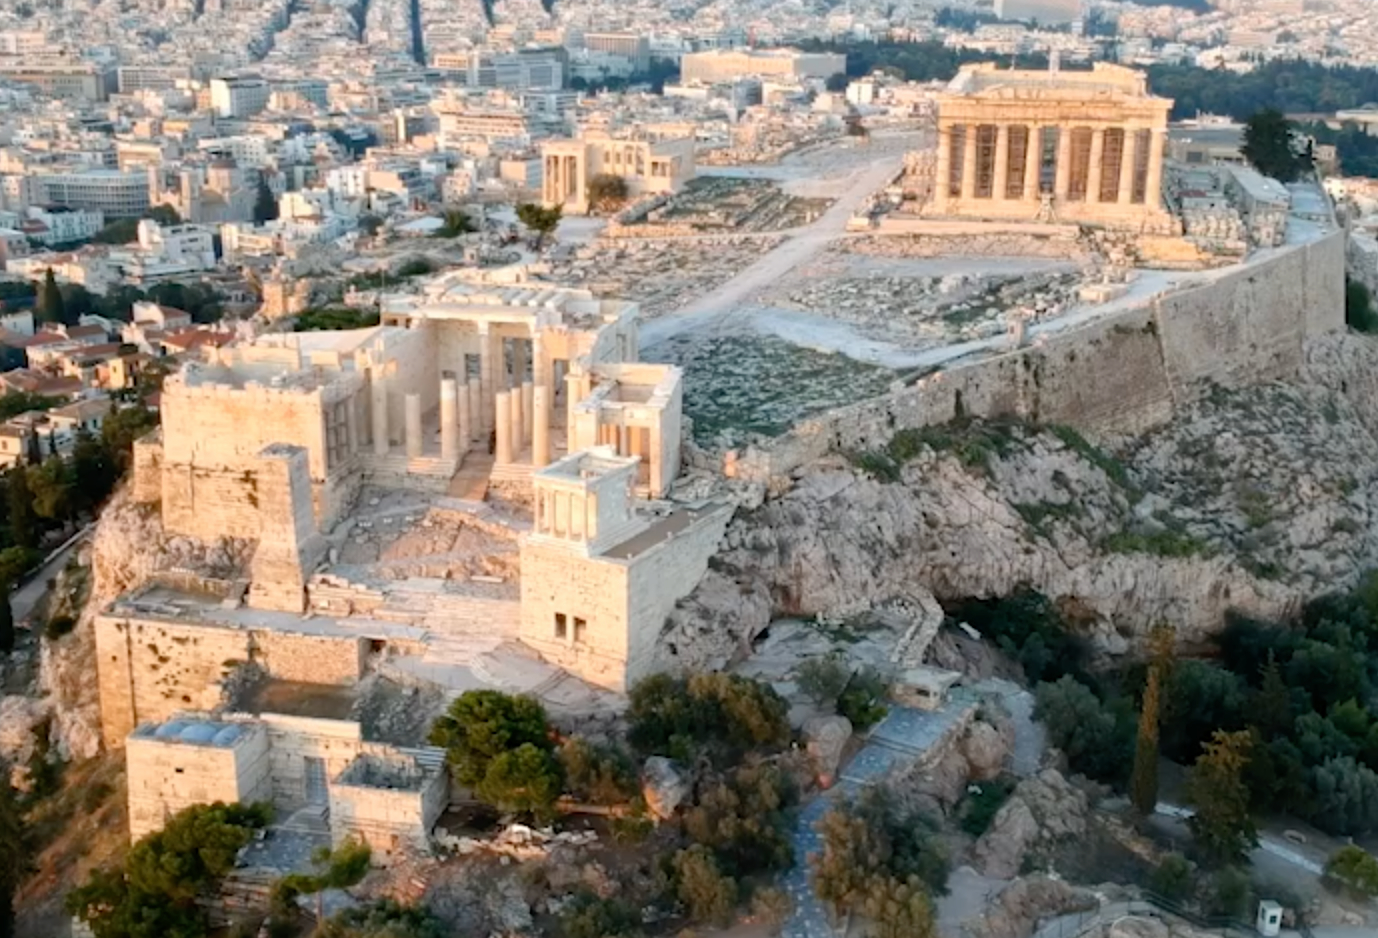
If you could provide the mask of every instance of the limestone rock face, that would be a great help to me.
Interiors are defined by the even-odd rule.
[[[27,763],[34,751],[36,727],[49,715],[50,707],[46,701],[18,695],[8,695],[0,698],[0,762],[10,767],[11,779],[21,790],[25,787],[27,776]]]
[[[1165,922],[1155,918],[1136,916],[1125,916],[1112,923],[1107,930],[1105,938],[1168,938],[1169,931]]]
[[[1181,410],[1173,422],[1134,440],[1094,447],[1067,431],[985,425],[976,432],[943,426],[918,439],[892,480],[875,476],[838,455],[796,469],[789,487],[732,520],[711,571],[669,617],[661,650],[663,667],[721,667],[764,630],[773,617],[846,616],[896,597],[930,592],[940,600],[1001,596],[1028,585],[1074,613],[1074,626],[1102,656],[1134,651],[1155,623],[1171,621],[1186,652],[1209,643],[1229,609],[1264,618],[1284,616],[1313,595],[1347,587],[1378,560],[1378,436],[1378,339],[1346,334],[1312,342],[1301,384],[1265,384],[1240,392],[1215,391]]]
[[[968,763],[970,779],[977,781],[983,781],[996,777],[1004,768],[1013,748],[1013,731],[1011,726],[1000,728],[982,720],[972,720],[961,743],[961,750]]]
[[[1034,847],[1084,835],[1089,807],[1086,795],[1072,785],[1056,770],[1046,769],[1038,775],[1021,782],[995,816],[990,827],[975,844],[973,852],[978,870],[988,876],[1007,878],[1017,875],[1028,852]]]
[[[830,784],[838,768],[845,748],[852,735],[853,729],[851,722],[843,715],[817,716],[806,721],[803,727],[803,734],[808,752],[820,779]]]
[[[1098,903],[1093,892],[1041,875],[1017,879],[999,893],[984,914],[965,922],[962,929],[966,938],[1028,938],[1039,919],[1095,908]]]
[[[643,796],[650,812],[659,819],[664,820],[672,817],[676,809],[688,799],[691,793],[690,779],[667,758],[653,755],[646,760],[642,774]]]

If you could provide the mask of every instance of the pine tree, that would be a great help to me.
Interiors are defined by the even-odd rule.
[[[17,466],[10,470],[7,488],[7,497],[11,538],[17,546],[28,549],[36,549],[38,544],[37,516],[34,509],[33,498],[28,482],[26,468]]]
[[[1248,730],[1229,733],[1217,730],[1189,773],[1185,794],[1196,811],[1188,821],[1193,836],[1203,855],[1214,862],[1228,864],[1242,859],[1257,843],[1257,832],[1249,810],[1249,791],[1242,776],[1250,757],[1252,738]]]
[[[10,599],[10,584],[0,584],[0,590],[4,591],[0,598],[0,654],[8,655],[15,648],[16,636],[13,615]]]
[[[1152,814],[1156,808],[1158,791],[1159,733],[1162,685],[1171,667],[1176,632],[1169,626],[1163,625],[1154,628],[1150,638],[1151,658],[1148,670],[1140,715],[1130,790],[1131,800],[1139,814],[1146,817]]]
[[[64,321],[65,313],[65,304],[52,269],[48,267],[43,284],[39,291],[35,307],[35,319],[41,323],[58,323]]]

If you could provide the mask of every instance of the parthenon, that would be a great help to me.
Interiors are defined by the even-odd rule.
[[[1144,74],[1119,66],[1097,62],[1091,71],[998,70],[993,62],[964,66],[938,100],[938,145],[933,189],[926,214],[995,220],[1060,221],[1166,230],[1172,222],[1162,203],[1163,160],[1167,118],[1172,101],[1148,94]]]

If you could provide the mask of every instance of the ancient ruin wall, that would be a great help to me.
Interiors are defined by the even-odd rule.
[[[941,423],[960,415],[985,417],[1016,416],[1036,422],[1068,424],[1091,434],[1140,432],[1169,420],[1177,406],[1196,399],[1212,383],[1234,388],[1295,375],[1304,363],[1303,345],[1309,337],[1344,328],[1345,232],[1339,230],[1310,244],[1283,249],[1270,256],[1100,318],[1083,327],[1058,333],[1038,344],[934,373],[899,391],[807,420],[763,449],[750,449],[736,461],[734,475],[768,481],[831,451],[856,451],[884,446],[897,430]]]
[[[237,664],[255,660],[276,678],[317,683],[353,684],[361,673],[362,642],[356,637],[309,636],[265,630],[252,631],[212,625],[124,617],[112,614],[97,617],[94,623],[103,741],[108,749],[120,748],[131,731],[141,723],[162,722],[180,711],[211,711],[221,704],[221,682]]]

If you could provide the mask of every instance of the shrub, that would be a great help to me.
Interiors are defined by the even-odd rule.
[[[776,887],[764,887],[756,890],[752,897],[751,908],[753,917],[767,926],[772,935],[778,935],[781,928],[793,913],[793,901],[787,891]]]
[[[988,828],[995,815],[1008,798],[1014,787],[1014,780],[1007,777],[1001,777],[996,779],[971,785],[960,809],[960,823],[963,830],[974,837],[980,837]]]
[[[721,926],[729,924],[737,899],[737,884],[720,871],[711,851],[703,845],[695,845],[676,853],[673,862],[678,897],[694,920]]]
[[[564,776],[566,788],[572,795],[590,804],[611,805],[626,803],[639,794],[637,772],[629,754],[619,747],[594,743],[579,737],[573,737],[561,746],[557,754]]]
[[[1181,902],[1190,896],[1193,884],[1191,863],[1184,857],[1175,853],[1169,853],[1162,858],[1149,876],[1149,889],[1173,902]]]
[[[44,634],[46,638],[54,641],[71,632],[77,624],[75,619],[69,615],[57,615],[49,619],[45,625]]]
[[[797,801],[797,790],[787,775],[772,764],[753,764],[736,768],[727,779],[720,778],[704,784],[697,803],[685,812],[684,829],[692,840],[713,850],[715,858],[723,870],[738,877],[787,868],[794,861],[787,812]]]
[[[1209,910],[1211,914],[1238,918],[1242,918],[1247,915],[1250,892],[1250,884],[1248,876],[1239,868],[1231,866],[1219,870],[1211,877],[1209,897]]]
[[[860,668],[852,675],[837,701],[838,712],[849,720],[856,731],[864,731],[882,720],[888,712],[885,702],[889,688],[876,672],[868,668]]]
[[[1039,684],[1036,690],[1035,716],[1046,726],[1050,743],[1065,754],[1072,769],[1098,780],[1121,785],[1133,760],[1135,725],[1132,709],[1122,714],[1101,702],[1090,689],[1068,674],[1055,682]]]
[[[1352,893],[1370,900],[1378,895],[1378,860],[1362,848],[1351,844],[1340,848],[1328,860],[1325,867],[1325,874],[1341,884]]]
[[[616,899],[604,899],[586,890],[575,895],[559,916],[561,927],[566,938],[630,938],[641,933],[641,916],[634,906]]]
[[[690,764],[699,753],[724,764],[737,763],[749,751],[776,752],[784,748],[790,739],[786,702],[769,685],[735,675],[717,674],[695,674],[686,679],[657,674],[640,682],[629,692],[629,740],[640,753],[665,755]]]
[[[823,707],[835,707],[840,696],[847,687],[852,675],[851,671],[840,655],[831,654],[823,657],[808,659],[799,667],[797,679],[799,688],[816,703]]]

